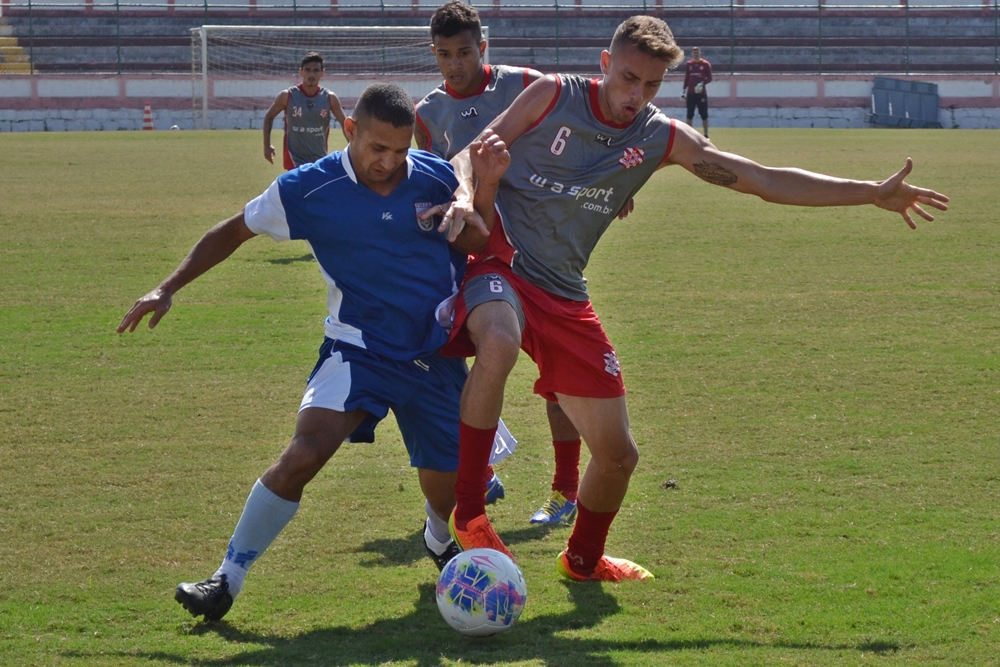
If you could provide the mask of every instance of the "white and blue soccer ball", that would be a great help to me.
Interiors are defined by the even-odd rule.
[[[472,549],[460,553],[451,559],[441,572],[436,589],[436,596],[438,608],[447,624],[463,635],[478,637],[493,635],[508,630],[515,624],[522,612],[526,601],[527,589],[523,574],[515,563],[501,552],[490,549]]]

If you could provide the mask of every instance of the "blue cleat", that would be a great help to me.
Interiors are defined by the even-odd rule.
[[[553,491],[550,497],[540,509],[534,513],[530,519],[530,523],[535,524],[572,524],[577,516],[577,501],[568,501],[563,494],[558,491]]]
[[[499,477],[494,473],[493,477],[487,482],[487,489],[485,497],[485,505],[495,504],[498,500],[505,498],[505,488]]]

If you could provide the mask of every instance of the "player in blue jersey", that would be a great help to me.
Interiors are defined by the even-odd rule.
[[[149,326],[154,328],[170,308],[173,293],[224,260],[250,238],[263,233],[277,240],[307,240],[327,284],[326,336],[299,408],[295,433],[283,454],[254,484],[219,570],[205,582],[179,584],[175,598],[194,615],[216,621],[226,614],[242,588],[247,571],[294,516],[305,487],[346,439],[371,441],[375,425],[392,409],[427,502],[428,518],[424,533],[432,532],[443,559],[450,548],[446,518],[451,511],[457,458],[458,400],[467,373],[463,359],[444,359],[436,353],[448,336],[439,317],[455,294],[469,245],[483,240],[486,227],[447,227],[434,220],[450,200],[457,182],[450,164],[424,151],[410,150],[414,121],[413,99],[399,85],[375,84],[365,89],[345,126],[350,142],[346,149],[284,174],[239,213],[214,227],[199,240],[179,267],[155,289],[138,300],[119,325],[118,332],[133,331],[150,312]],[[487,208],[492,205],[494,184],[509,158],[500,142],[493,142],[477,153],[476,164]]]
[[[452,0],[435,10],[430,22],[431,48],[444,81],[417,104],[415,138],[417,146],[449,160],[474,140],[486,126],[508,107],[529,84],[543,76],[534,69],[485,64],[483,60],[487,46],[478,12],[474,7],[458,0]],[[572,524],[575,519],[581,445],[580,435],[556,402],[546,400],[546,413],[550,428],[555,464],[550,496],[529,519],[532,524]],[[491,504],[491,495],[503,495],[503,485],[491,469],[487,486],[487,504]]]
[[[582,435],[592,454],[580,485],[577,520],[566,548],[558,555],[557,570],[571,580],[649,579],[651,573],[636,563],[604,554],[605,542],[640,456],[630,430],[619,361],[590,303],[583,272],[592,251],[620,208],[658,169],[677,164],[707,182],[776,203],[804,206],[871,205],[898,213],[914,229],[912,213],[933,221],[925,206],[946,210],[947,196],[906,183],[913,162],[882,182],[847,180],[801,170],[770,168],[719,149],[690,126],[672,121],[650,103],[659,91],[665,72],[684,57],[667,25],[660,19],[638,15],[621,24],[600,60],[603,78],[591,80],[574,76],[551,76],[533,83],[479,138],[499,137],[510,149],[511,162],[498,188],[496,214],[485,216],[492,233],[481,261],[469,266],[454,317],[455,336],[442,353],[476,354],[477,360],[466,383],[461,406],[460,457],[452,531],[463,548],[484,547],[507,551],[488,520],[482,501],[485,465],[507,378],[517,359],[519,345],[540,367],[535,392],[557,400]],[[462,183],[446,220],[471,209],[472,171],[464,150],[452,160]]]

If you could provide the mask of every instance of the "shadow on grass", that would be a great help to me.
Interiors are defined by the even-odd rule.
[[[765,643],[728,638],[712,639],[666,640],[655,638],[633,640],[587,639],[562,634],[568,631],[592,628],[621,610],[617,602],[600,584],[575,584],[566,582],[567,595],[574,608],[566,613],[535,617],[518,624],[512,631],[490,638],[473,639],[459,636],[444,625],[437,611],[434,585],[420,585],[413,611],[404,617],[377,621],[359,628],[340,626],[312,630],[293,637],[278,637],[246,631],[225,622],[195,624],[190,633],[196,635],[215,635],[241,650],[223,658],[213,659],[163,651],[120,653],[122,657],[146,659],[151,662],[182,665],[275,667],[290,665],[321,665],[334,667],[348,665],[380,665],[390,662],[401,662],[419,667],[438,667],[446,661],[473,665],[536,660],[549,667],[565,666],[614,667],[616,654],[628,657],[634,663],[638,655],[645,664],[663,664],[657,658],[683,651],[700,651],[717,647],[740,649],[794,649],[840,651],[847,650],[887,653],[900,648],[888,642],[868,641],[862,646],[827,646],[808,643],[798,644],[785,642]]]
[[[298,262],[311,262],[315,261],[313,256],[310,254],[306,254],[298,257],[274,259],[267,260],[267,263],[279,265],[287,265]]]
[[[362,567],[395,567],[412,564],[427,557],[423,541],[423,528],[406,538],[398,538],[373,540],[362,545],[357,549],[355,553],[370,554],[374,556],[361,563]],[[539,525],[517,530],[501,532],[501,537],[507,545],[515,545],[544,538],[551,532],[560,528],[544,525]],[[565,537],[569,537],[568,530]]]

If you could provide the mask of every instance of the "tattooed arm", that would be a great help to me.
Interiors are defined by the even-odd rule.
[[[908,158],[905,167],[884,181],[864,181],[844,179],[795,168],[772,168],[761,165],[745,157],[721,151],[697,132],[682,123],[676,123],[674,146],[663,165],[678,164],[707,182],[747,194],[752,194],[772,203],[806,206],[843,206],[868,204],[899,213],[911,228],[916,227],[910,214],[911,210],[929,222],[935,218],[922,208],[921,204],[946,211],[948,197],[934,191],[915,187],[903,181],[912,169],[912,161]]]

